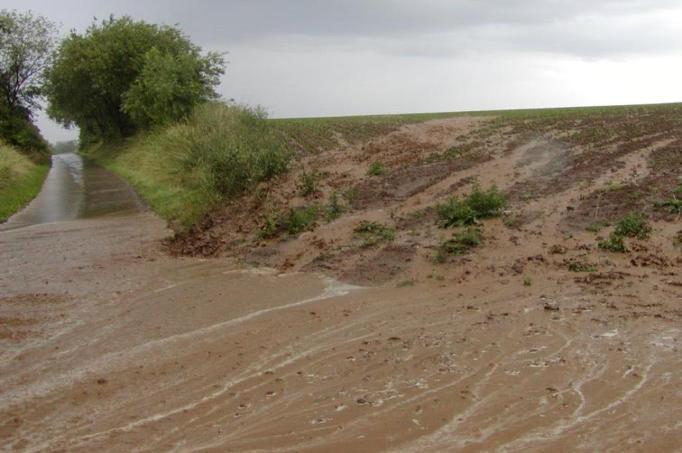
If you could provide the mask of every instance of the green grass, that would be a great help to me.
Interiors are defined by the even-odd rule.
[[[0,222],[5,220],[22,208],[37,195],[41,188],[49,167],[45,165],[33,163],[30,159],[10,146],[0,143]]]
[[[456,226],[463,226],[475,224],[480,219],[484,219],[499,216],[506,203],[505,197],[494,186],[485,191],[481,190],[479,186],[475,185],[471,193],[461,200],[454,197],[437,206],[437,210],[440,226],[444,228]]]
[[[247,108],[216,103],[208,103],[198,107],[187,121],[156,131],[134,137],[120,145],[98,145],[84,151],[85,155],[125,178],[140,194],[155,212],[167,220],[177,231],[187,229],[219,202],[229,200],[255,187],[259,183],[286,171],[291,156],[280,137],[265,119],[260,111]]]

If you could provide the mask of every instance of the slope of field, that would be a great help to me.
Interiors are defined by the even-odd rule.
[[[682,434],[682,272],[681,174],[682,162],[682,105],[484,113],[480,114],[278,121],[273,122],[296,152],[290,170],[221,206],[189,230],[161,243],[168,232],[152,213],[81,220],[4,232],[0,236],[0,251],[7,265],[0,273],[0,444],[18,451],[512,451],[678,451]]]
[[[25,156],[8,145],[0,143],[0,222],[5,220],[21,208],[37,195],[47,172],[49,166],[35,163]]]

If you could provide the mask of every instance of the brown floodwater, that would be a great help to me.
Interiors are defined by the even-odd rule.
[[[33,225],[114,214],[134,213],[141,210],[143,206],[131,187],[111,172],[73,153],[52,155],[52,165],[39,194],[31,203],[0,226],[0,230],[15,229]]]

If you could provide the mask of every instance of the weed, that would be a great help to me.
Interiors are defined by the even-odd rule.
[[[598,268],[594,265],[578,261],[571,261],[568,265],[568,270],[572,272],[596,272]]]
[[[461,200],[453,197],[444,203],[437,206],[437,210],[441,227],[463,226],[475,224],[480,219],[499,216],[506,203],[505,197],[493,186],[486,191],[481,190],[479,186],[475,185],[471,193]]]
[[[628,251],[624,243],[623,237],[612,233],[607,240],[602,241],[598,242],[598,247],[601,249],[617,253],[624,253]]]
[[[278,227],[278,223],[276,217],[270,214],[266,215],[266,216],[262,226],[260,227],[259,236],[260,238],[265,239],[273,237],[277,233]]]
[[[303,170],[298,176],[297,188],[301,196],[306,197],[313,195],[317,190],[317,183],[319,176],[316,172]]]
[[[369,176],[379,176],[383,174],[385,170],[384,166],[381,162],[377,161],[375,161],[370,164],[368,171]]]
[[[682,213],[682,199],[678,199],[677,197],[673,196],[672,198],[656,202],[656,207],[663,208],[670,214],[678,214]]]
[[[411,287],[415,285],[415,281],[410,279],[411,280],[406,280],[399,282],[396,286],[396,287],[401,288],[407,287]]]
[[[318,207],[314,205],[310,206],[290,209],[287,214],[280,222],[280,223],[287,233],[294,235],[312,229],[318,216]]]
[[[525,276],[523,280],[523,285],[529,287],[532,285],[532,282],[530,278],[531,277]]]
[[[645,218],[636,213],[630,213],[621,219],[616,225],[613,234],[623,237],[635,237],[642,240],[647,239],[651,231],[651,227],[647,223]]]
[[[325,217],[327,221],[331,221],[341,216],[344,212],[344,208],[339,199],[338,193],[335,190],[330,196],[329,200],[325,208]]]
[[[481,230],[474,227],[467,227],[466,229],[454,235],[449,239],[445,241],[440,245],[438,254],[436,256],[436,262],[445,262],[447,255],[460,255],[465,253],[476,246],[480,245],[481,241]]]
[[[394,240],[395,236],[395,230],[379,223],[367,221],[363,221],[354,229],[354,233],[362,239],[361,247],[366,248],[374,246],[382,242],[390,242]]]

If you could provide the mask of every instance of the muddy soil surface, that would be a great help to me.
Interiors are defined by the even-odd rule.
[[[329,188],[344,181],[361,188],[377,185],[351,163],[371,161],[364,151],[386,155],[388,184],[397,184],[407,162],[437,172],[423,176],[424,185],[406,179],[411,188],[383,203],[352,206],[339,218],[300,235],[243,243],[259,222],[218,214],[191,236],[170,241],[171,251],[207,249],[215,258],[168,255],[168,232],[159,218],[144,212],[63,221],[0,232],[0,443],[6,451],[614,451],[678,451],[682,446],[682,353],[682,254],[673,244],[680,220],[652,209],[650,239],[628,241],[628,254],[607,253],[595,247],[599,235],[579,227],[588,218],[600,218],[591,209],[595,190],[610,193],[642,181],[669,189],[677,175],[656,165],[678,159],[675,135],[645,141],[641,149],[622,149],[609,138],[613,159],[593,158],[605,171],[588,171],[574,159],[583,145],[556,127],[530,137],[504,129],[482,137],[480,120],[456,119],[407,128],[366,146],[346,150],[351,162],[328,153],[310,159],[348,170],[329,174]],[[432,249],[449,233],[434,225],[434,202],[468,189],[474,176],[484,187],[495,181],[513,200],[508,217],[485,221],[483,245],[468,254],[435,264]],[[359,243],[352,230],[362,219],[386,223],[396,227],[394,240],[370,246]],[[423,141],[435,158],[399,156],[401,135],[411,131],[411,143]],[[457,144],[467,151],[464,164],[432,164]],[[524,179],[538,181],[531,195],[514,195]],[[558,190],[544,179],[555,174],[568,189]],[[592,272],[572,272],[577,261]],[[641,205],[654,195],[643,190]]]

